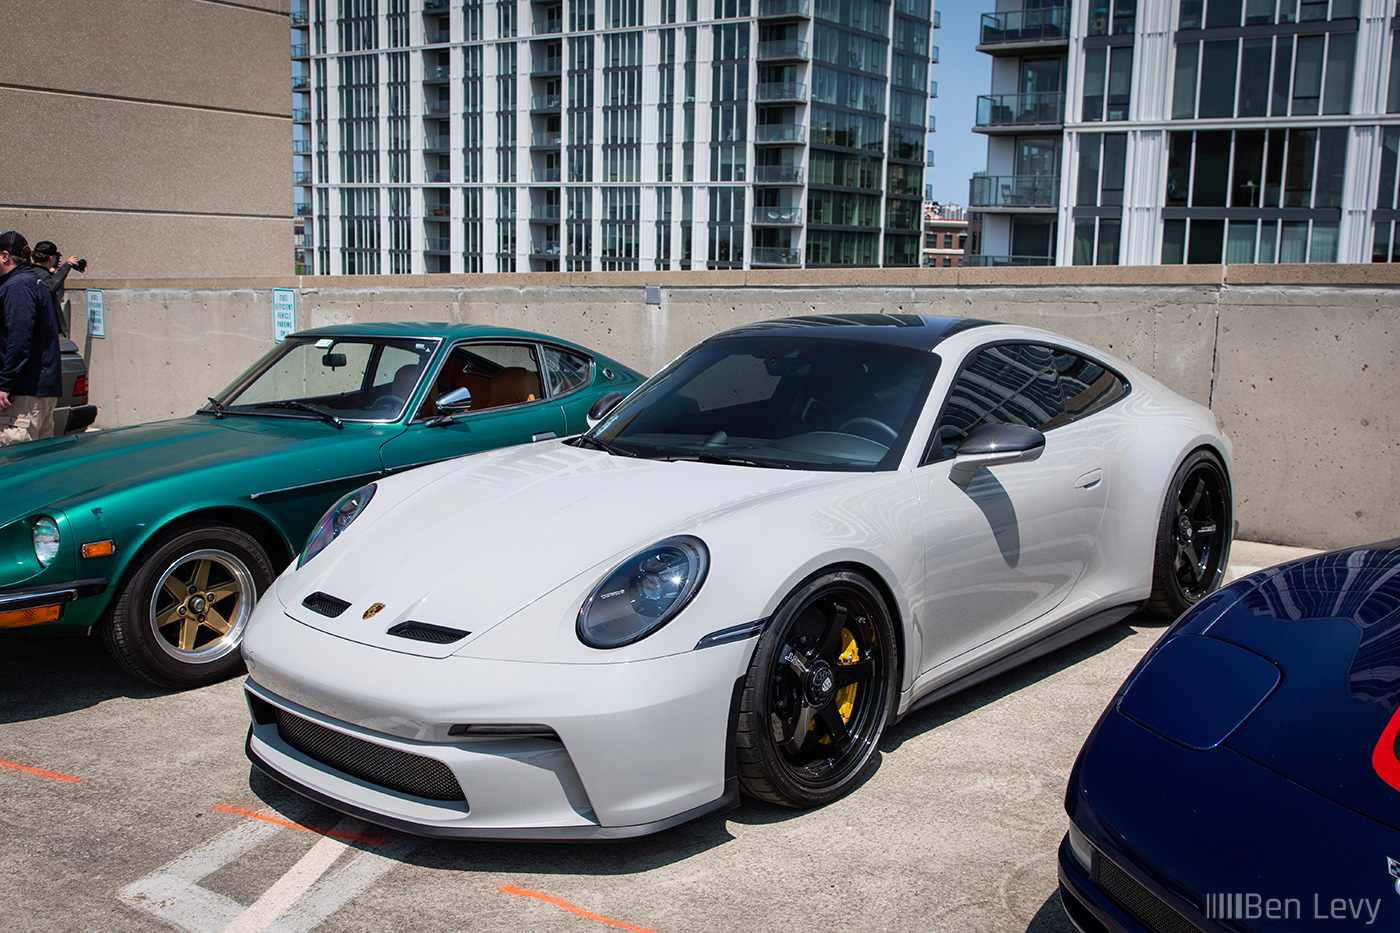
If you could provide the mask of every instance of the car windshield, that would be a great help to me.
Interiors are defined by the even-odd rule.
[[[323,337],[290,337],[217,396],[203,411],[350,421],[395,421],[401,417],[439,341],[431,338]]]
[[[937,368],[937,357],[928,352],[883,344],[824,338],[799,338],[744,334],[707,341],[679,359],[632,396],[578,443],[622,455],[658,459],[681,459],[764,467],[856,471],[894,468],[908,442]]]

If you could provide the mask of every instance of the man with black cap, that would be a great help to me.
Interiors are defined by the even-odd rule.
[[[86,271],[87,261],[77,256],[62,257],[53,241],[44,240],[33,244],[31,263],[35,267],[41,281],[49,290],[53,297],[60,337],[67,338],[70,333],[71,312],[65,297],[65,280],[70,270],[75,269],[81,273]]]
[[[0,446],[53,436],[54,405],[62,392],[60,343],[52,297],[29,262],[31,253],[26,239],[16,231],[0,232]]]

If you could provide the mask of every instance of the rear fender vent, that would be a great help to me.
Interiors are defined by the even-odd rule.
[[[448,644],[465,638],[472,633],[467,631],[407,620],[388,629],[388,634],[417,641],[438,644]]]
[[[349,608],[350,603],[322,592],[314,592],[303,600],[302,606],[326,617],[336,618]]]

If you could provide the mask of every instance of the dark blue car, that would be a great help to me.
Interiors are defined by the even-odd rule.
[[[1171,626],[1125,682],[1089,736],[1070,775],[1065,805],[1072,825],[1059,850],[1060,893],[1071,920],[1084,933],[1197,933],[1201,931],[1400,931],[1400,715],[1400,540],[1313,556],[1243,578],[1202,601]]]

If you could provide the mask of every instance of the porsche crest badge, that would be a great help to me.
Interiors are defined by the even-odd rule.
[[[385,604],[378,602],[376,602],[369,607],[363,614],[362,618],[365,620],[372,618],[385,608]]]

